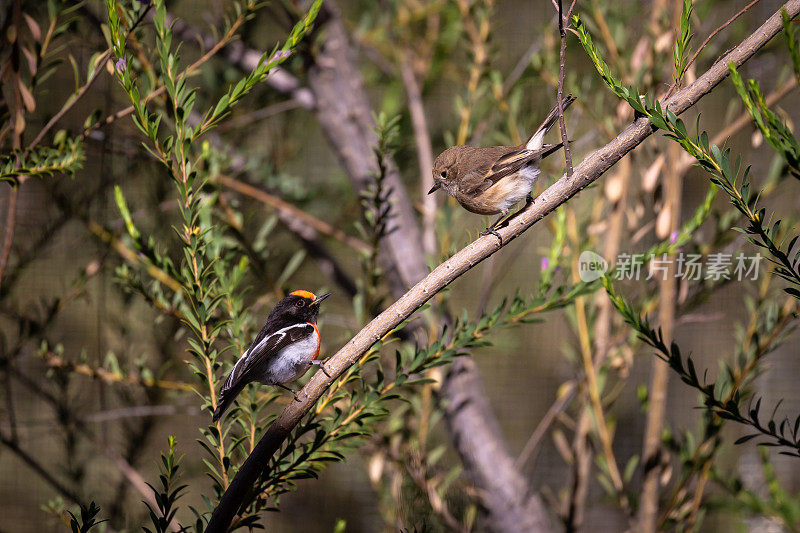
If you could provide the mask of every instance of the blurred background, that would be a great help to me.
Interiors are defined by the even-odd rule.
[[[169,176],[142,146],[144,139],[128,115],[91,129],[91,125],[131,105],[110,67],[103,70],[46,137],[47,143],[60,130],[84,136],[84,163],[74,173],[32,178],[19,185],[13,241],[0,288],[0,429],[0,532],[62,531],[64,509],[75,509],[69,495],[83,502],[96,501],[111,531],[137,530],[148,516],[136,483],[155,480],[168,435],[176,436],[187,495],[182,502],[200,507],[212,487],[197,440],[210,418],[197,394],[184,389],[198,384],[187,364],[187,329],[135,289],[124,269],[141,269],[113,194],[119,185],[138,229],[176,262],[180,262],[178,199]],[[421,103],[433,156],[454,143],[516,144],[528,136],[555,102],[558,65],[557,15],[551,1],[339,1],[338,5],[372,110],[400,118],[393,156],[418,219],[436,238],[423,244],[429,266],[469,243],[490,221],[462,210],[443,194],[425,197],[424,156],[410,106]],[[654,135],[594,185],[452,285],[442,301],[454,316],[476,317],[517,292],[526,297],[538,292],[544,268],[556,286],[574,283],[576,256],[586,249],[635,253],[669,237],[671,228],[660,216],[667,200],[663,183],[680,168],[679,223],[687,221],[709,192],[708,174],[686,162],[662,134]],[[574,305],[537,315],[538,322],[499,329],[485,335],[491,345],[470,350],[507,448],[532,491],[540,493],[556,529],[562,529],[575,476],[576,425],[584,407],[581,324],[595,332],[606,298],[601,288],[582,296],[580,313]],[[282,200],[360,240],[362,203],[314,111],[306,107],[308,71],[326,36],[325,30],[309,36],[282,66],[282,74],[257,85],[209,137],[209,171]],[[207,191],[215,196],[213,223],[251,259],[244,278],[245,339],[253,336],[278,298],[292,290],[333,291],[320,320],[325,355],[333,355],[369,319],[363,259],[338,236],[317,235],[310,245],[258,193],[211,179]],[[279,498],[280,512],[264,512],[262,522],[268,531],[332,532],[343,519],[350,532],[453,529],[404,470],[388,466],[401,423],[391,417],[338,462]],[[21,146],[26,146],[86,80],[90,64],[105,48],[106,3],[91,1],[69,6],[54,0],[18,4],[21,31],[39,53],[49,28],[54,37],[38,69],[53,72],[34,86],[35,105],[25,111]],[[742,348],[751,319],[784,307],[781,280],[770,279],[766,260],[756,281],[677,283],[674,339],[712,379]],[[580,2],[575,7],[618,77],[659,96],[670,86],[677,10],[671,1]],[[612,344],[600,373],[605,414],[620,470],[642,454],[647,392],[654,355],[613,312],[607,332]],[[756,496],[770,493],[755,443],[732,445],[747,430],[728,422],[722,431],[697,528],[703,531],[795,529],[800,523],[743,503],[745,497],[722,481],[736,479]],[[629,108],[605,88],[575,36],[568,34],[565,89],[579,97],[566,116],[575,165],[634,120]],[[306,4],[285,0],[257,7],[243,21],[232,44],[204,62],[188,80],[197,90],[198,109],[206,109],[248,69],[235,55],[247,49],[263,53],[281,41]],[[796,232],[800,187],[747,118],[718,142],[741,154],[757,186],[767,186],[762,202]],[[437,383],[415,392],[411,404],[430,402],[427,451],[444,446],[436,467],[456,478],[441,494],[455,519],[467,529],[484,530],[479,503],[443,418]],[[702,398],[671,374],[666,399],[662,510],[686,469],[681,449],[703,426]],[[782,399],[776,417],[800,414],[798,339],[790,321],[775,349],[761,361],[748,389],[763,399],[765,417]],[[182,22],[175,28],[183,69],[226,34],[229,2],[169,1],[166,11]],[[740,69],[744,78],[756,78],[764,94],[780,93],[773,107],[791,128],[798,119],[799,98],[785,41],[779,35]],[[584,437],[591,456],[584,515],[577,530],[621,531],[632,516],[598,479],[602,442],[593,429]],[[756,253],[731,226],[741,225],[722,194],[683,250],[707,255],[716,251]],[[779,9],[779,1],[759,1],[711,41],[685,75],[687,84]],[[696,117],[713,138],[746,112],[731,82],[725,81],[683,117],[692,133]],[[694,5],[692,50],[747,3],[713,0]],[[658,281],[619,281],[616,289],[655,319],[658,314]],[[146,79],[154,61],[152,20],[143,21],[127,65]],[[768,454],[781,487],[790,495],[800,492],[800,462],[772,448]],[[4,76],[4,154],[15,148],[8,130],[15,104],[10,78]],[[564,173],[561,151],[544,162],[538,192]],[[0,223],[7,229],[11,187],[1,184]],[[634,464],[624,486],[635,495],[642,480],[641,465]],[[376,285],[378,307],[392,302],[390,284],[381,278]],[[553,417],[534,449],[525,446],[548,413]],[[557,260],[544,264],[559,230],[566,232]],[[5,37],[3,61],[27,61]],[[333,263],[356,285],[348,291],[330,271]],[[230,349],[221,356],[217,380],[238,355]],[[15,22],[13,2],[2,3],[5,29]],[[263,413],[276,413],[290,398],[285,393]],[[697,486],[693,477],[676,499],[691,497]],[[567,386],[570,401],[552,411]],[[281,86],[286,73],[297,87]],[[185,507],[178,519],[194,520]],[[437,211],[425,220],[432,199]],[[429,375],[439,381],[446,367]]]

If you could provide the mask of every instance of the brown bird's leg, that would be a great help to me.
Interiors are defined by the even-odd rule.
[[[308,362],[309,366],[315,366],[313,365],[319,366],[319,367],[326,376],[330,378],[331,377],[329,373],[327,371],[324,365],[324,361],[322,360],[312,360]]]
[[[526,198],[526,202],[524,206],[510,215],[503,214],[487,229],[479,234],[483,236],[491,234],[497,237],[502,245],[502,237],[497,233],[496,229],[508,223],[526,209],[534,202],[534,199],[530,193]]]
[[[480,236],[493,235],[499,239],[501,245],[502,247],[503,242],[502,238],[496,230],[501,224],[503,222],[506,220],[507,214],[504,213],[492,224],[485,230],[480,233]]]
[[[294,400],[299,402],[301,401],[298,397],[296,393],[298,391],[296,391],[285,385],[279,383],[275,385],[277,386],[290,392],[291,392],[294,397]]]

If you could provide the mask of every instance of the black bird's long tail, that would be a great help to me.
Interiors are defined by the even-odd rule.
[[[241,381],[230,388],[223,387],[219,395],[217,407],[214,412],[212,419],[212,422],[217,422],[225,412],[233,403],[247,383],[242,383]]]

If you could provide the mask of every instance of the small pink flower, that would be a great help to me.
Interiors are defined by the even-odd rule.
[[[277,50],[273,55],[268,61],[268,63],[272,63],[283,60],[291,55],[291,51],[289,50]]]
[[[674,230],[670,235],[670,243],[671,245],[676,243],[678,239],[679,235],[679,231],[678,230]]]
[[[127,62],[125,58],[119,58],[115,64],[115,70],[120,73],[124,71],[127,67]]]
[[[541,270],[547,270],[549,267],[549,261],[547,257],[542,257],[541,260]]]

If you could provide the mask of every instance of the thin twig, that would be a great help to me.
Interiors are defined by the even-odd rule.
[[[261,120],[295,109],[302,107],[302,103],[292,98],[269,105],[255,111],[244,114],[226,121],[217,126],[217,132],[222,133],[227,131],[239,129]]]
[[[52,352],[46,352],[43,356],[48,367],[52,368],[56,368],[97,379],[109,384],[113,383],[138,385],[144,387],[150,387],[171,390],[193,391],[194,387],[186,383],[166,380],[158,380],[150,378],[145,378],[135,375],[124,375],[101,368],[93,368],[87,365],[68,361]]]
[[[573,10],[577,0],[572,0],[568,12],[563,14],[562,0],[558,0],[558,25],[560,37],[559,72],[557,96],[559,125],[566,164],[566,174],[568,178],[571,178],[573,171],[572,159],[564,115],[563,116],[564,96],[565,63],[566,59],[566,33],[565,22],[568,21]]]
[[[58,480],[43,466],[14,440],[0,433],[0,442],[22,461],[42,478],[46,483],[52,487],[62,496],[75,505],[81,505],[84,503],[77,494]]]
[[[562,412],[573,396],[577,387],[574,382],[567,382],[565,390],[559,392],[560,394],[545,414],[527,441],[514,464],[519,468],[523,468],[530,458],[535,464],[540,442],[557,418],[558,414]]]
[[[572,483],[570,488],[565,520],[566,532],[573,533],[579,531],[583,523],[585,508],[585,503],[588,493],[592,454],[589,439],[585,438],[574,438],[572,447],[573,461]],[[576,435],[588,435],[591,428],[591,415],[588,409],[583,409],[580,413],[575,429]]]
[[[707,37],[685,65],[679,74],[678,79],[682,78],[682,77],[693,63],[701,52],[716,35],[730,25],[739,17],[760,1],[761,0],[753,0],[722,25],[715,30]]]

